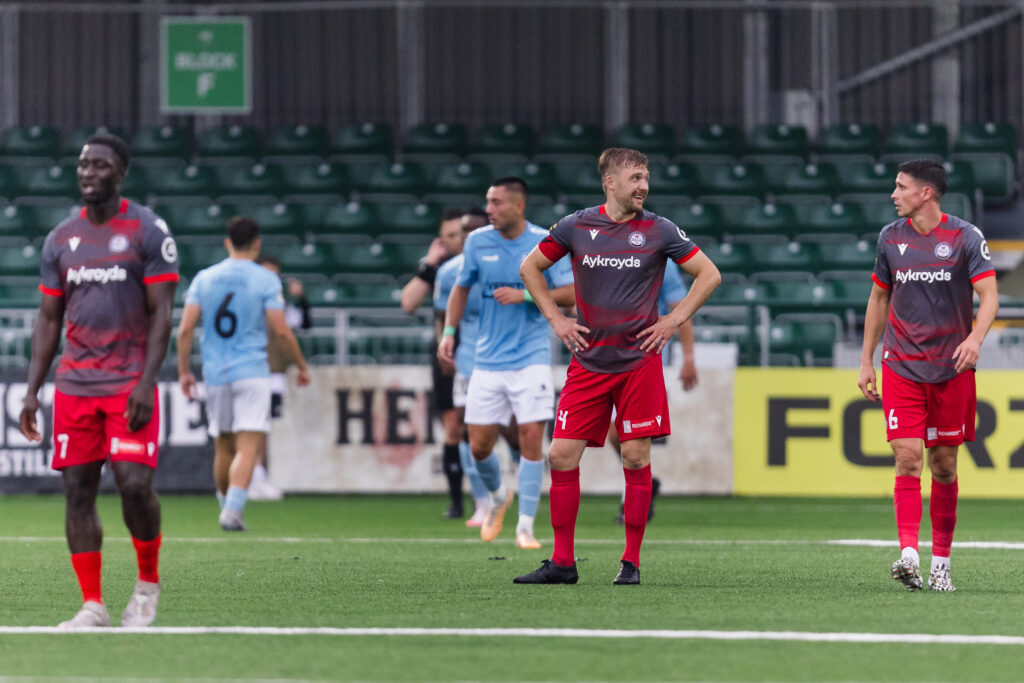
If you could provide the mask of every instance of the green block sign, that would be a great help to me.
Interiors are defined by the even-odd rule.
[[[250,21],[248,17],[177,17],[162,17],[161,26],[161,110],[165,113],[250,113],[252,105],[251,67],[252,63]]]

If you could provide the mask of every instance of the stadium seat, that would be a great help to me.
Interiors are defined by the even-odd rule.
[[[380,161],[390,159],[393,155],[394,140],[392,128],[387,123],[371,122],[365,122],[346,125],[335,131],[331,139],[330,150],[332,157],[337,157],[341,160],[355,158],[364,158]]]
[[[852,124],[832,124],[822,129],[819,133],[815,147],[816,154],[821,156],[848,155],[864,155],[876,158],[881,152],[882,135],[878,126],[874,124]]]
[[[500,162],[489,164],[490,182],[505,177],[513,176],[523,179],[527,184],[530,197],[542,195],[554,199],[558,194],[560,189],[556,167],[552,162],[536,162],[516,163]]]
[[[737,163],[735,164],[702,164],[697,166],[697,171],[700,177],[701,195],[739,195],[760,196],[764,194],[766,187],[762,170],[758,165]]]
[[[42,293],[39,289],[38,277],[27,276],[6,278],[0,284],[0,301],[5,308],[22,308],[31,309],[38,308],[42,299]],[[25,349],[26,359],[31,349],[29,341]]]
[[[698,202],[687,206],[682,205],[665,207],[664,209],[660,209],[661,215],[670,220],[689,235],[705,235],[721,239],[725,232],[725,222],[722,215],[722,209],[717,204],[707,204]]]
[[[276,158],[294,158],[323,157],[327,155],[328,149],[328,136],[326,128],[321,125],[310,125],[301,124],[276,127],[268,133],[265,143],[264,151],[265,157]]]
[[[221,194],[217,174],[214,168],[206,166],[189,165],[181,168],[173,166],[159,167],[149,167],[147,171],[147,179],[151,192],[158,196],[200,196],[211,197]]]
[[[39,276],[41,256],[40,250],[34,246],[26,238],[15,243],[0,248],[0,273],[5,275]]]
[[[343,164],[319,161],[311,163],[295,164],[282,164],[282,191],[285,198],[295,195],[311,195],[337,197],[343,196],[349,190],[349,179],[347,169]]]
[[[146,203],[149,194],[151,190],[148,178],[150,173],[145,166],[131,166],[128,173],[122,182],[121,187],[121,195],[141,203]]]
[[[817,272],[821,269],[820,256],[816,244],[796,242],[787,242],[783,243],[771,243],[759,245],[751,251],[750,272],[781,270],[792,271]]]
[[[668,196],[682,196],[693,197],[699,193],[699,180],[696,170],[692,165],[684,163],[662,163],[652,162],[649,167],[651,177],[649,182],[650,190],[659,201]]]
[[[599,126],[592,123],[571,123],[550,125],[542,129],[538,138],[537,154],[541,157],[546,157],[539,160],[548,160],[557,156],[578,155],[596,156],[600,153],[603,145],[603,135]]]
[[[948,153],[948,132],[945,125],[938,123],[914,122],[893,125],[889,130],[883,146],[883,154],[890,154],[933,155],[943,159]]]
[[[718,124],[706,124],[688,127],[681,133],[678,145],[678,153],[684,157],[699,156],[737,157],[743,152],[744,140],[742,132],[738,126]]]
[[[466,126],[458,123],[436,122],[425,122],[413,126],[406,131],[402,145],[402,151],[404,155],[448,155],[460,157],[466,153],[468,136]]]
[[[972,153],[955,153],[949,156],[949,161],[962,162],[970,166],[977,186],[982,192],[986,204],[1003,205],[1013,200],[1016,195],[1016,186],[1014,161],[1007,155],[996,152],[976,152]]]
[[[437,235],[443,212],[442,206],[436,203],[382,202],[377,204],[378,220],[376,230],[376,235],[387,235],[391,233],[413,233],[421,235],[428,235],[432,238]]]
[[[839,185],[837,176],[833,167],[827,164],[812,163],[793,166],[786,166],[779,169],[779,173],[766,172],[766,178],[769,189],[775,194],[784,195],[835,195],[838,191]]]
[[[961,123],[953,151],[958,153],[995,152],[1005,154],[1016,162],[1018,155],[1016,130],[1013,124],[1008,122],[966,122]]]
[[[795,212],[791,206],[769,202],[746,207],[735,222],[726,223],[726,231],[731,234],[766,235],[770,234],[789,236],[796,232],[797,224]]]
[[[529,221],[541,227],[548,228],[552,226],[564,217],[584,207],[580,205],[563,203],[534,202],[534,198],[527,202],[526,216]]]
[[[366,168],[366,174],[362,176],[353,176],[353,185],[361,194],[371,197],[375,195],[394,196],[400,196],[412,200],[426,193],[429,189],[422,168],[419,164],[411,162],[403,163],[389,163],[375,164]]]
[[[759,272],[751,275],[750,282],[764,287],[764,303],[771,307],[773,312],[786,311],[814,310],[831,303],[833,298],[832,286],[822,284],[810,273],[803,271],[779,271],[775,272]]]
[[[220,196],[229,198],[236,196],[256,195],[265,197],[269,196],[276,197],[282,193],[283,183],[283,170],[279,165],[271,163],[261,163],[251,164],[247,163],[237,164],[220,164],[216,169],[218,179]]]
[[[70,216],[80,211],[80,206],[61,201],[53,203],[36,205],[31,207],[32,211],[28,215],[31,222],[28,226],[29,231],[24,235],[30,239],[45,236],[55,227]]]
[[[347,306],[356,306],[391,307],[395,306],[400,302],[401,294],[401,287],[399,283],[393,276],[386,274],[360,274],[355,276],[348,274],[338,274],[331,278],[331,285],[335,287],[339,301],[336,305]]]
[[[807,204],[794,206],[797,220],[797,229],[802,233],[811,233],[860,235],[870,228],[866,224],[863,212],[859,205],[850,203],[834,202],[827,200],[820,203]]]
[[[75,166],[52,165],[41,167],[26,167],[17,169],[20,176],[21,191],[25,194],[40,197],[63,197],[75,199],[80,197],[77,178],[77,170]]]
[[[388,272],[397,276],[408,275],[414,273],[419,262],[427,252],[431,243],[437,235],[418,233],[386,233],[380,237],[378,241],[389,253],[392,260]]]
[[[895,180],[898,172],[896,163],[874,163],[864,162],[842,163],[834,162],[839,184],[839,193],[844,194],[869,194],[887,196],[895,189]]]
[[[197,152],[205,160],[214,160],[226,157],[234,157],[259,158],[262,154],[262,137],[260,131],[253,126],[233,124],[216,126],[201,131],[197,138]]]
[[[867,302],[873,285],[873,281],[870,275],[871,271],[856,271],[845,269],[839,270],[827,270],[820,273],[818,277],[821,282],[830,284],[834,293],[834,303],[838,305],[853,308],[863,314],[866,309]]]
[[[776,124],[760,124],[754,126],[749,135],[745,149],[744,155],[781,155],[796,156],[806,160],[809,150],[808,135],[805,127],[798,125]]]
[[[876,237],[881,229],[898,218],[893,202],[887,195],[883,196],[855,195],[847,196],[841,195],[838,199],[845,205],[857,206],[863,215],[865,232],[872,234]]]
[[[750,245],[727,242],[717,244],[710,244],[700,247],[722,272],[730,272],[744,274],[753,272],[753,260]]]
[[[452,164],[446,164],[440,167],[434,175],[427,199],[454,204],[482,203],[492,179],[489,168],[481,162],[469,162],[463,161]]]
[[[199,236],[226,237],[226,221],[238,212],[234,205],[209,202],[198,204],[165,200],[156,202],[151,209],[166,221],[171,231],[176,237]]]
[[[34,207],[29,206],[12,204],[0,208],[0,236],[15,236],[19,237],[36,236],[41,232],[37,230]]]
[[[9,163],[13,160],[23,159],[30,163],[52,163],[58,156],[60,149],[60,133],[56,127],[41,125],[32,125],[30,126],[16,126],[6,129],[0,137],[0,158],[7,157],[5,161]]]
[[[862,269],[867,272],[871,272],[874,267],[876,252],[875,244],[862,239],[853,241],[826,240],[816,244],[820,258],[820,267],[815,270],[856,269]]]
[[[580,199],[580,203],[589,204],[593,198],[599,201],[604,197],[602,186],[602,179],[596,161],[585,163],[574,163],[558,164],[556,168],[559,190],[566,195],[571,195]]]
[[[224,247],[214,241],[194,243],[178,240],[179,271],[182,275],[190,279],[194,278],[199,271],[215,264],[228,257]]]
[[[654,160],[671,158],[675,152],[675,133],[671,126],[663,123],[626,123],[615,130],[612,136],[612,141],[615,146],[635,149],[646,154]]]
[[[973,201],[967,195],[960,193],[950,192],[943,196],[941,204],[942,208],[945,213],[954,215],[969,221],[974,221]]]
[[[742,274],[725,272],[722,276],[722,281],[709,298],[707,304],[716,306],[733,305],[759,305],[767,302],[767,289],[763,283],[751,282]]]
[[[20,189],[17,175],[13,169],[6,166],[0,165],[0,197],[8,200],[13,199],[20,193]]]
[[[307,274],[320,274],[330,278],[338,268],[335,262],[335,251],[332,246],[318,243],[292,243],[273,248],[273,255],[280,260],[282,273]]]
[[[350,238],[359,236],[370,237],[378,233],[380,222],[376,204],[368,202],[349,201],[336,203],[328,207],[323,217],[321,228],[322,234],[327,237],[333,236]]]
[[[115,126],[114,127],[102,126],[81,126],[68,131],[64,137],[60,153],[62,157],[69,160],[78,158],[86,141],[93,135],[105,133],[114,134],[127,142],[128,138],[125,133],[123,128]]]
[[[485,124],[476,129],[473,134],[469,152],[475,158],[504,156],[524,161],[533,154],[535,142],[535,133],[532,127],[527,124],[513,123],[509,122]]]
[[[804,366],[830,365],[833,356],[835,343],[842,338],[842,322],[836,315],[827,313],[795,313],[793,314],[780,314],[774,318],[769,329],[769,347],[772,353],[793,354],[800,358]]]
[[[142,127],[131,139],[132,157],[167,157],[181,159],[188,159],[192,153],[192,137],[189,128],[162,125]]]
[[[948,160],[943,162],[943,166],[946,172],[947,182],[947,193],[961,193],[972,197],[978,187],[974,178],[972,166],[964,161],[960,160]]]
[[[259,224],[264,243],[269,245],[268,237],[293,236],[305,239],[312,233],[316,232],[315,227],[311,228],[305,224],[305,214],[301,204],[280,202],[268,203],[256,201],[250,202],[237,201],[235,208],[237,214],[256,220]]]
[[[338,243],[330,245],[334,266],[334,270],[338,273],[364,273],[369,272],[399,275],[404,273],[404,265],[395,252],[394,245],[385,245],[378,242],[367,243],[347,244]]]

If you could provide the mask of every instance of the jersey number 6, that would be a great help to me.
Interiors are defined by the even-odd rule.
[[[238,322],[237,317],[228,307],[234,295],[234,292],[229,292],[223,299],[216,312],[214,320],[214,327],[217,334],[223,338],[229,338],[236,332]]]

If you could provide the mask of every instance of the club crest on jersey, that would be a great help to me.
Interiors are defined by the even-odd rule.
[[[120,253],[126,251],[129,246],[128,238],[122,234],[115,234],[110,240],[108,244],[108,249],[114,253]]]
[[[944,259],[948,259],[952,254],[952,248],[950,244],[946,242],[941,242],[934,248],[934,253],[937,258]]]
[[[646,238],[644,234],[638,231],[633,231],[628,237],[628,241],[631,246],[639,248],[643,246],[646,242]]]

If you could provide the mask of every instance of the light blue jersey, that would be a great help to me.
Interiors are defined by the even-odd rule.
[[[463,253],[464,259],[456,284],[467,288],[479,282],[481,290],[480,330],[476,347],[475,368],[487,370],[517,370],[531,365],[551,363],[550,326],[534,303],[502,305],[494,297],[494,291],[502,286],[525,289],[519,273],[521,262],[548,233],[545,229],[528,222],[523,233],[513,240],[506,239],[492,226],[486,226],[471,233],[467,239]],[[570,259],[561,259],[544,273],[550,289],[573,283]]]
[[[664,316],[669,312],[672,305],[677,304],[687,295],[688,289],[684,283],[678,267],[675,266],[671,263],[667,263],[662,285],[659,293],[658,306],[658,312],[660,316]]]
[[[479,326],[481,303],[481,289],[478,282],[469,289],[467,303],[459,328],[458,344],[455,354],[455,363],[457,372],[467,377],[471,376],[474,365]],[[464,260],[463,254],[459,254],[445,262],[439,269],[436,278],[434,296],[434,309],[443,313],[446,310],[448,299]]]
[[[280,279],[276,274],[250,260],[229,258],[199,272],[193,280],[186,294],[186,304],[196,304],[201,308],[202,326],[201,350],[203,378],[207,385],[219,385],[257,377],[268,376],[266,310],[283,309],[284,303]]]

